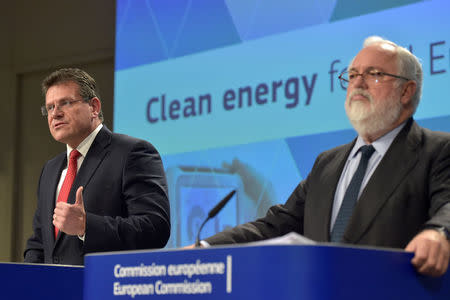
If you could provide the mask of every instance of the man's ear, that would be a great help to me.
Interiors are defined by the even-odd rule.
[[[101,110],[101,101],[96,97],[95,97],[90,100],[90,104],[92,108],[92,110],[93,116],[98,117],[99,114]]]
[[[410,80],[404,84],[402,88],[401,103],[405,106],[411,105],[411,102],[412,98],[416,91],[417,85],[415,81],[411,80]]]

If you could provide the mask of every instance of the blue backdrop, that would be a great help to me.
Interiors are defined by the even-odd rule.
[[[304,0],[169,0],[117,0],[114,130],[148,140],[155,145],[162,155],[169,183],[173,230],[168,247],[182,246],[193,242],[198,227],[210,208],[232,189],[238,190],[236,195],[217,219],[206,227],[205,236],[262,215],[270,205],[284,202],[301,179],[307,175],[316,157],[321,151],[351,141],[356,135],[347,119],[344,108],[345,91],[339,84],[338,76],[361,47],[364,39],[371,35],[379,35],[408,48],[422,60],[424,71],[424,90],[422,99],[415,117],[421,125],[435,130],[450,131],[450,42],[450,3],[445,0],[410,1]]]

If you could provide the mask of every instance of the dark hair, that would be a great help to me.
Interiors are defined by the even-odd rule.
[[[96,84],[95,80],[86,72],[80,69],[76,68],[64,68],[53,72],[44,79],[42,83],[42,91],[44,98],[49,88],[55,85],[66,82],[72,82],[76,83],[79,87],[79,93],[85,102],[89,102],[92,98],[96,97],[100,99],[98,90]],[[101,109],[98,116],[101,121],[105,120],[104,119],[102,110]]]

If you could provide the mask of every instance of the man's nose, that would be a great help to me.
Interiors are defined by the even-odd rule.
[[[61,110],[59,106],[55,106],[51,113],[49,114],[54,118],[56,118],[63,115],[63,111],[62,108]]]
[[[353,81],[353,86],[356,88],[367,88],[367,84],[366,77],[365,78],[364,74],[357,74]]]

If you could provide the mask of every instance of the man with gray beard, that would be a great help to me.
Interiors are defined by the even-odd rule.
[[[319,155],[308,177],[299,184],[285,204],[271,207],[265,217],[222,232],[202,241],[203,245],[242,243],[277,237],[293,231],[320,242],[332,242],[384,247],[401,248],[414,253],[412,263],[419,273],[434,276],[442,276],[448,268],[450,252],[449,232],[450,228],[450,134],[446,132],[435,132],[419,127],[412,117],[419,103],[422,89],[422,67],[418,59],[412,53],[390,41],[375,36],[365,40],[363,48],[352,61],[348,70],[339,76],[342,83],[347,86],[346,113],[359,136],[352,142],[327,151]]]

